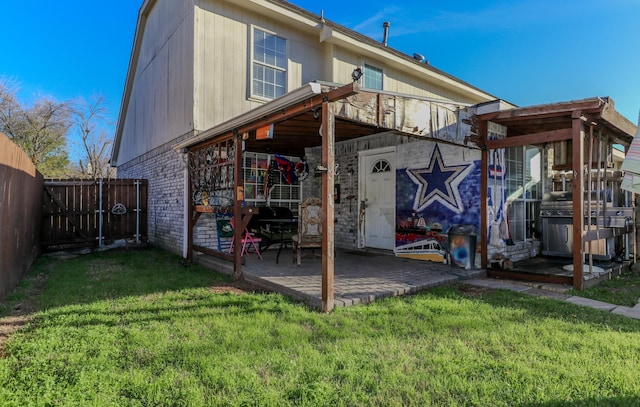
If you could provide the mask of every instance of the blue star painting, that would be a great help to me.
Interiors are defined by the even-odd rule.
[[[458,163],[454,165],[447,165],[444,161],[443,157],[437,144],[436,143],[427,168],[411,169],[407,168],[406,171],[410,178],[418,187],[414,200],[413,209],[418,212],[422,211],[435,202],[439,202],[449,209],[456,213],[460,213],[465,209],[460,198],[459,186],[471,170],[474,164]]]

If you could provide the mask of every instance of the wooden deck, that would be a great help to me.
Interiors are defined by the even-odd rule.
[[[562,284],[573,286],[573,272],[569,270],[565,270],[563,266],[572,265],[572,258],[556,257],[545,257],[540,256],[513,263],[513,268],[508,270],[492,268],[487,268],[487,276],[492,277],[515,280],[545,283]],[[583,272],[584,287],[585,289],[593,286],[604,280],[610,279],[615,276],[621,274],[630,268],[630,262],[625,262],[619,263],[608,261],[593,261],[594,268],[592,273],[589,273],[589,269],[586,265]]]

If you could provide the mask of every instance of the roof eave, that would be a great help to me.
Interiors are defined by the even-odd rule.
[[[287,107],[305,100],[322,92],[322,86],[318,83],[308,83],[308,84],[260,106],[213,127],[193,137],[179,143],[173,146],[173,150],[180,151],[184,148],[188,148],[194,145],[213,137],[231,132],[246,123],[255,121],[263,117],[271,115]]]

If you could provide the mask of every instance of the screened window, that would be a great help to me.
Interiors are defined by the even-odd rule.
[[[539,213],[542,196],[542,150],[532,146],[524,146],[506,149],[506,159],[507,169],[505,182],[506,184],[508,208],[508,220],[511,237],[514,241],[524,241],[533,237],[534,231],[539,228]]]
[[[382,69],[375,67],[371,65],[365,64],[364,67],[364,87],[370,89],[383,90],[383,73]]]
[[[270,99],[273,99],[284,95],[286,91],[287,62],[286,47],[286,41],[285,39],[255,28],[253,42],[252,91],[253,96]]]

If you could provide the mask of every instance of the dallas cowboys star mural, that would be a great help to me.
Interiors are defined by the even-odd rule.
[[[396,172],[396,256],[418,258],[425,260],[437,261],[437,257],[428,250],[420,250],[438,242],[442,248],[446,247],[447,235],[450,227],[457,225],[472,225],[478,228],[480,221],[480,203],[478,198],[480,194],[480,150],[433,142],[409,143],[397,147],[397,155],[404,158],[398,161]]]
[[[471,170],[474,164],[472,163],[459,163],[448,165],[444,160],[438,144],[436,143],[427,168],[410,169],[406,169],[407,173],[411,179],[417,186],[417,192],[414,200],[413,209],[418,212],[422,211],[435,202],[440,202],[446,207],[455,212],[460,213],[465,209],[460,196],[459,185],[465,178]]]

